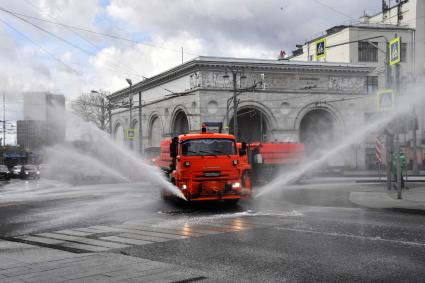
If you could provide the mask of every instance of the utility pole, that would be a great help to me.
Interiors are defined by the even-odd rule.
[[[129,101],[129,130],[132,126],[132,106],[133,102],[132,89],[132,83],[131,79],[127,78],[126,80],[129,85],[129,95],[128,93]],[[130,147],[132,150],[133,146],[133,142],[131,141],[130,141]]]
[[[138,94],[139,96],[139,112],[138,110],[139,118],[139,127],[138,131],[139,145],[139,153],[142,154],[143,152],[142,132],[142,93],[140,90]]]
[[[4,151],[6,147],[6,110],[5,97],[5,93],[3,90],[3,141]]]
[[[4,162],[5,157],[6,143],[6,136],[5,138],[6,132],[6,117],[5,110],[6,112],[5,103],[5,93],[3,90],[3,142],[2,159],[2,164],[6,164]],[[1,140],[0,142],[1,144]]]
[[[415,107],[413,107],[413,112],[412,110],[413,116],[413,123],[412,128],[413,126],[412,133],[413,152],[413,154],[412,154],[413,156],[413,173],[414,175],[418,175],[418,171],[417,154],[417,119]]]
[[[112,116],[111,109],[112,111],[112,106],[108,98],[108,106],[107,104],[108,109],[109,123],[109,132],[112,138]]]
[[[237,86],[236,82],[236,78],[237,72],[232,72],[233,78],[233,101],[234,113],[233,118],[234,116],[233,123],[233,134],[238,140],[238,130],[237,113],[237,104],[238,106],[237,99],[236,86]]]

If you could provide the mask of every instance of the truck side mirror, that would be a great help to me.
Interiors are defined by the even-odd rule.
[[[177,137],[173,137],[175,138],[172,138],[172,142],[170,144],[170,157],[175,158],[177,155],[178,142],[178,138]]]
[[[239,151],[239,155],[241,156],[245,156],[247,153],[247,147],[246,142],[242,142],[241,145],[241,149]]]

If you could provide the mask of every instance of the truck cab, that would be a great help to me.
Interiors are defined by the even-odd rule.
[[[161,167],[165,173],[169,176],[170,180],[185,196],[187,200],[192,201],[219,200],[235,203],[240,199],[251,198],[251,183],[249,179],[248,172],[251,167],[247,162],[241,162],[246,155],[246,148],[237,148],[236,140],[234,135],[210,132],[208,132],[204,126],[201,133],[180,135],[172,139],[169,145],[169,155],[171,158],[167,160],[166,154],[162,154],[164,161]],[[160,151],[167,151],[163,146]]]

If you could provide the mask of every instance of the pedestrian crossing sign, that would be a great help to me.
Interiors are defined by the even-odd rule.
[[[127,130],[126,128],[125,135],[126,140],[132,141],[135,140],[136,136],[135,133],[135,129],[133,128],[128,128]]]
[[[321,58],[325,58],[326,56],[326,39],[324,38],[315,42],[315,59],[317,60]]]
[[[401,41],[400,37],[397,37],[392,40],[391,40],[389,44],[390,50],[390,64],[393,65],[398,64],[401,60]]]
[[[377,94],[377,109],[379,112],[387,110],[390,110],[394,108],[395,99],[394,96],[392,89],[384,89],[386,90],[379,91]]]

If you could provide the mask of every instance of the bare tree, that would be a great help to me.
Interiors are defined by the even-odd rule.
[[[76,114],[86,121],[95,123],[101,130],[108,131],[110,121],[108,113],[108,103],[105,94],[99,92],[93,91],[90,93],[84,93],[82,94],[71,102],[71,107]]]

